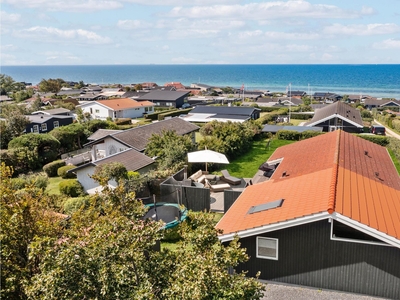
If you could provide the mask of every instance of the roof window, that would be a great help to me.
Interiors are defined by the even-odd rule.
[[[249,209],[248,214],[252,214],[258,212],[269,210],[275,208],[281,207],[283,203],[284,199],[280,199],[278,200],[262,204],[255,206],[253,206]]]

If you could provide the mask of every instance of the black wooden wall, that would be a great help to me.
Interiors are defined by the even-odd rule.
[[[256,258],[256,236],[240,239],[242,247],[246,248],[250,259],[247,263],[241,264],[236,270],[249,270],[248,276],[255,276],[256,272],[261,271],[260,279],[282,282],[299,285],[357,293],[396,299],[400,299],[400,249],[395,247],[363,244],[330,240],[330,223],[326,220],[267,233],[261,236],[279,239],[279,247],[278,260],[272,260]]]

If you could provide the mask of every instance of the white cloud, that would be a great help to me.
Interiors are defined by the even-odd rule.
[[[103,10],[108,10],[120,8],[124,5],[119,1],[95,0],[70,0],[66,1],[60,0],[2,0],[6,3],[18,8],[38,8],[49,11],[77,12],[80,12],[84,13]]]
[[[232,21],[212,20],[208,19],[196,20],[191,20],[184,18],[179,18],[172,20],[165,20],[161,19],[154,23],[150,23],[145,21],[139,20],[119,20],[117,24],[118,28],[126,30],[143,29],[165,29],[178,30],[180,29],[185,30],[189,29],[196,30],[214,30],[217,28],[218,30],[229,29],[235,29],[240,28],[245,26],[245,21],[231,20]]]
[[[182,28],[183,29],[175,29],[168,31],[168,37],[172,39],[186,39],[192,37],[196,37],[196,39],[203,38],[212,38],[217,36],[219,32],[219,30],[212,30],[190,29],[186,29],[186,30]]]
[[[70,0],[66,1],[60,0],[2,0],[2,2],[6,3],[18,8],[38,8],[50,11],[86,12],[91,12],[95,11],[117,9],[123,7],[125,3],[129,3],[150,6],[177,6],[200,5],[223,4],[231,4],[240,2],[240,0],[191,0],[190,2],[181,0],[104,0]]]
[[[21,17],[21,15],[19,14],[10,14],[4,11],[0,11],[0,17],[2,24],[3,27],[5,23],[16,23],[20,21]]]
[[[399,49],[400,51],[400,39],[388,39],[381,42],[375,43],[373,44],[373,48],[378,49]]]
[[[144,21],[136,20],[121,20],[119,21],[118,21],[117,25],[120,29],[129,30],[137,29],[152,28],[153,26],[152,24]]]
[[[257,20],[280,19],[291,17],[295,18],[299,17],[320,19],[319,18],[329,19],[336,18],[344,19],[349,18],[356,18],[366,14],[370,14],[374,11],[365,7],[358,11],[345,10],[333,5],[319,4],[312,4],[309,2],[301,0],[291,0],[287,1],[279,1],[255,3],[251,3],[242,5],[219,5],[205,6],[183,7],[181,6],[173,8],[167,15],[171,17],[179,17],[183,16],[191,18],[202,18],[206,16],[209,18],[228,18]]]
[[[332,35],[340,35],[361,36],[365,36],[385,34],[391,34],[395,33],[400,32],[400,26],[396,24],[392,23],[388,23],[384,24],[353,24],[349,25],[335,24],[325,27],[323,30],[324,33]]]
[[[16,35],[21,37],[26,38],[36,39],[49,42],[62,43],[63,41],[92,44],[107,44],[111,42],[111,39],[107,37],[103,37],[93,32],[82,29],[70,30],[64,30],[56,28],[50,27],[43,27],[37,26],[22,30],[17,32]]]
[[[291,32],[292,33],[284,32],[276,32],[268,31],[270,32],[265,32],[264,36],[268,38],[268,39],[281,40],[313,40],[321,38],[320,34],[316,33],[311,33]]]
[[[64,51],[58,52],[60,51],[47,51],[43,53],[42,53],[45,57],[46,61],[63,61],[61,62],[65,63],[65,61],[76,61],[81,60],[76,56],[75,56],[68,52]]]
[[[5,45],[0,45],[0,50],[3,51],[14,51],[18,49],[18,47],[12,44],[9,44]]]

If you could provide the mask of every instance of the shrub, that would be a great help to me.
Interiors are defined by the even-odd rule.
[[[61,160],[56,160],[58,161],[54,161],[47,164],[43,167],[43,171],[47,174],[48,177],[57,177],[58,173],[57,173],[59,168],[64,166],[66,165],[65,161]]]
[[[130,118],[119,118],[121,119],[116,119],[115,122],[116,125],[128,125],[132,123]]]
[[[72,165],[68,165],[66,166],[65,166],[58,168],[57,172],[58,176],[59,176],[64,179],[72,178],[76,178],[76,174],[69,172],[71,173],[66,172],[68,171],[75,168],[76,167]]]
[[[323,134],[324,134],[324,132],[320,132],[309,130],[302,132],[301,140],[302,138],[302,140],[317,136]]]
[[[29,186],[32,187],[39,188],[37,189],[45,190],[48,184],[48,176],[42,173],[40,174],[21,175],[17,178],[15,178],[11,179],[12,188],[18,190],[23,189]]]
[[[374,143],[385,147],[386,146],[389,144],[389,140],[388,137],[384,136],[368,135],[361,135],[363,134],[357,136],[359,137]]]
[[[302,135],[300,132],[289,130],[279,130],[276,135],[276,138],[282,140],[300,140]]]
[[[172,228],[166,229],[164,234],[163,241],[166,242],[174,243],[180,241],[182,238],[180,234],[180,227],[179,225]]]
[[[63,204],[64,210],[64,212],[70,215],[74,213],[74,212],[78,210],[82,207],[88,207],[89,203],[89,201],[88,197],[84,197],[86,196],[83,197],[71,198],[65,201],[64,206]]]
[[[59,183],[59,189],[61,194],[71,197],[77,197],[83,194],[83,188],[79,181],[75,179],[68,179]]]

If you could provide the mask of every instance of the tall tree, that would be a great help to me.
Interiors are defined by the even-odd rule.
[[[56,238],[61,232],[61,223],[60,215],[52,212],[53,200],[40,189],[28,186],[23,190],[18,191],[14,189],[11,180],[13,170],[2,163],[0,167],[0,194],[1,208],[0,213],[1,217],[0,238],[1,245],[0,249],[1,255],[1,299],[26,299],[25,286],[30,280],[33,274],[37,273],[39,265],[39,260],[30,259],[30,253],[29,248],[37,237],[46,238]]]
[[[175,131],[165,130],[159,135],[154,133],[150,138],[145,151],[146,155],[153,157],[157,157],[157,160],[161,169],[171,169],[175,170],[180,169],[185,162],[187,153],[193,149],[194,145],[192,141],[190,136],[181,136],[177,135]]]
[[[51,79],[51,78],[47,80],[43,79],[42,79],[38,86],[39,86],[39,90],[42,92],[47,92],[58,93],[65,82],[63,79]]]

